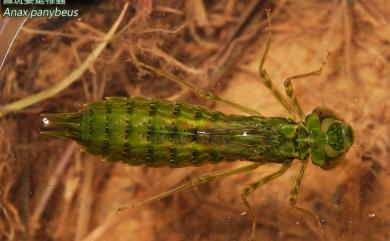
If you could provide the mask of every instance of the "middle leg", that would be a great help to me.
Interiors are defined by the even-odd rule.
[[[291,167],[292,161],[286,161],[281,168],[277,171],[266,176],[262,178],[258,181],[251,184],[246,188],[243,191],[241,195],[243,201],[252,219],[251,235],[251,239],[249,240],[253,241],[255,240],[256,222],[256,216],[252,206],[248,200],[247,199],[248,196],[253,193],[256,189],[265,184],[273,180],[282,175]]]
[[[296,178],[290,193],[289,201],[291,206],[302,213],[311,217],[315,220],[316,220],[320,233],[321,240],[324,240],[324,233],[323,228],[320,217],[316,214],[302,207],[300,207],[296,205],[297,201],[298,193],[301,182],[302,179],[306,168],[308,164],[308,158],[306,158],[306,159],[302,161],[302,164]]]

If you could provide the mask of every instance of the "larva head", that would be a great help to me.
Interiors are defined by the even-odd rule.
[[[81,130],[80,126],[82,115],[81,113],[67,113],[63,114],[41,114],[40,121],[40,126],[43,131],[40,132],[41,134],[53,136],[69,138],[74,140],[79,141],[81,137]]]
[[[307,116],[305,121],[310,133],[311,141],[311,155],[312,163],[319,166],[323,169],[328,170],[333,168],[338,165],[353,144],[354,140],[354,135],[352,127],[341,119],[338,115],[328,108],[322,107],[317,107],[313,112],[313,113]]]

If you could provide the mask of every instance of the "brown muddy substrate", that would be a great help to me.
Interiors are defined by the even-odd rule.
[[[245,174],[216,181],[145,206],[117,211],[122,207],[164,191],[193,177],[215,170],[240,166],[243,162],[172,170],[168,168],[155,169],[102,162],[100,158],[79,151],[80,147],[68,141],[39,135],[38,122],[40,112],[62,112],[77,111],[83,104],[108,96],[140,96],[148,98],[164,98],[207,107],[230,113],[240,113],[231,108],[203,100],[186,89],[134,66],[127,61],[131,57],[137,57],[183,78],[201,88],[256,110],[267,116],[288,116],[286,112],[257,78],[257,69],[266,39],[264,11],[265,6],[254,1],[184,1],[159,1],[141,0],[132,1],[120,31],[100,57],[78,81],[54,97],[0,119],[0,240],[138,240],[142,241],[177,240],[249,240],[250,218],[240,198],[240,192],[250,183],[276,169],[276,165],[265,166],[250,174]],[[316,70],[326,61],[322,76],[294,81],[295,91],[304,111],[308,113],[317,106],[325,105],[334,109],[354,126],[356,134],[356,143],[340,166],[329,172],[309,164],[300,189],[298,203],[319,215],[323,221],[326,241],[385,241],[390,239],[390,84],[389,5],[386,0],[364,1],[300,1],[278,0],[272,7],[273,40],[266,67],[276,85],[282,90],[283,80],[289,76]],[[41,18],[30,20],[19,36],[0,74],[0,106],[53,86],[75,69],[96,46],[117,17],[123,5],[123,1],[105,1],[82,11],[80,18],[48,20]],[[258,217],[257,240],[290,241],[319,240],[319,231],[314,220],[295,211],[288,205],[288,194],[299,166],[297,161],[286,175],[256,191],[250,198]],[[50,33],[34,31],[46,29]]]

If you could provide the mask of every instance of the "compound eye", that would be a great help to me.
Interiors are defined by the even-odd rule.
[[[326,118],[322,120],[321,123],[321,130],[325,133],[327,132],[329,128],[333,123],[337,122],[337,120],[333,118]]]
[[[335,158],[341,155],[342,153],[342,152],[335,150],[331,145],[327,144],[325,145],[324,146],[324,151],[326,155],[327,158]]]

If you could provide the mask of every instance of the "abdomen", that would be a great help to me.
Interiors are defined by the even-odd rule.
[[[293,132],[296,125],[282,118],[271,118],[248,116],[226,115],[219,112],[210,112],[202,108],[161,100],[147,100],[140,98],[130,98],[110,97],[105,100],[92,103],[88,105],[78,113],[45,115],[49,121],[48,127],[60,126],[54,121],[71,122],[67,124],[61,123],[62,130],[53,135],[68,137],[75,140],[85,147],[86,152],[102,155],[108,161],[120,161],[132,165],[163,166],[180,167],[192,165],[201,165],[207,162],[213,162],[241,160],[281,162],[287,158],[294,158],[294,135],[287,136],[283,128],[289,127]],[[64,127],[69,129],[67,135],[62,135]]]

